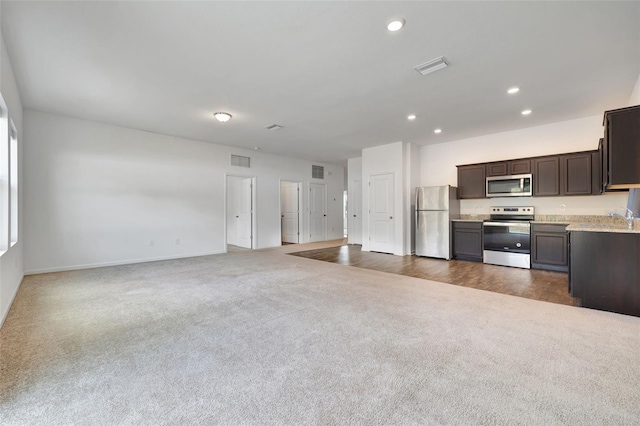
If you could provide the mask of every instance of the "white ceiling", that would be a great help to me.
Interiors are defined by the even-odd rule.
[[[636,2],[262,2],[24,2],[2,1],[2,30],[26,107],[143,130],[250,149],[257,145],[265,152],[339,164],[359,155],[362,148],[398,141],[431,144],[599,114],[605,110],[626,106],[640,71],[640,3]],[[421,77],[412,67],[442,55],[451,63],[449,68]],[[407,19],[405,28],[396,33],[386,31],[387,20],[398,15]],[[234,117],[223,125],[212,118],[214,111],[227,111]],[[518,95],[506,95],[507,88],[514,85],[522,87]],[[264,127],[276,123],[285,128],[270,132]],[[527,118],[519,113],[526,107],[534,110]],[[412,112],[419,116],[411,123],[405,117]],[[437,126],[445,130],[438,136],[432,132]]]

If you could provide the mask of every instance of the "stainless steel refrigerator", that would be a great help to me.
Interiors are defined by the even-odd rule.
[[[456,188],[448,185],[443,186],[425,187],[417,187],[415,193],[415,255],[447,259],[451,259],[452,254],[451,233],[451,219],[459,219],[460,211]]]

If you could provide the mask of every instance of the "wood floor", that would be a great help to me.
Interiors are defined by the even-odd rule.
[[[568,275],[563,273],[539,270],[532,270],[492,265],[475,262],[456,260],[451,261],[413,256],[399,256],[370,252],[362,252],[360,245],[342,245],[344,246],[292,253],[291,255],[346,265],[436,281],[511,295],[532,299],[567,305],[579,306],[579,301],[571,297],[568,291]]]

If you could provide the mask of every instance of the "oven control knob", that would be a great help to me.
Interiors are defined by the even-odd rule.
[[[521,247],[521,243],[516,243],[516,247],[519,247],[517,248]]]

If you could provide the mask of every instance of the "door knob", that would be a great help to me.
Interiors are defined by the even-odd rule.
[[[240,217],[236,215],[235,217],[238,218]]]
[[[393,216],[390,216],[389,219],[393,219]]]
[[[355,213],[353,216],[354,217],[356,217]]]
[[[324,214],[323,216],[326,217],[328,215]]]

